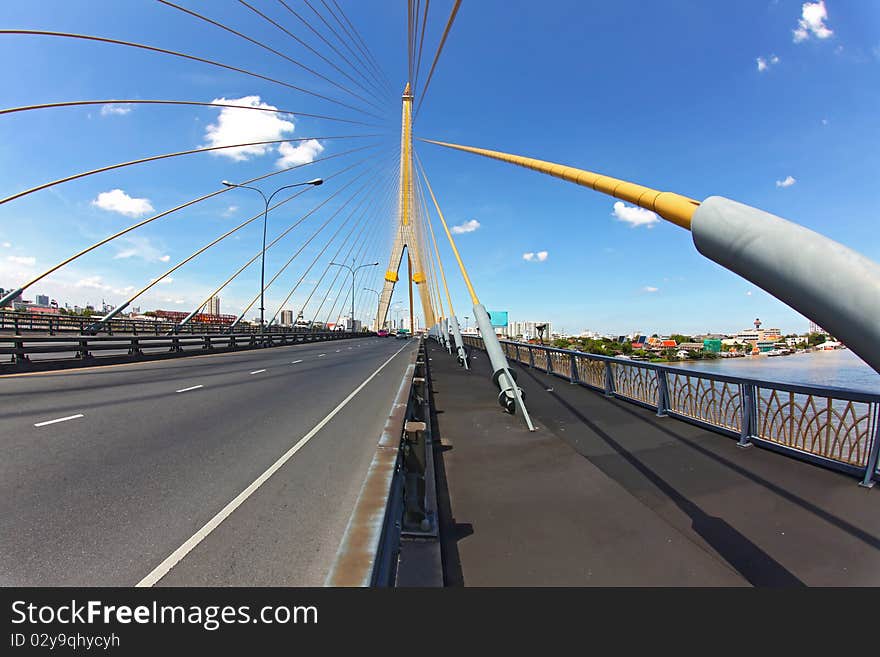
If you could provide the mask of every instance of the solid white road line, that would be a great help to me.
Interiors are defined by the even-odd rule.
[[[254,371],[250,372],[251,375],[258,374],[266,371],[266,369],[261,369]]]
[[[323,357],[327,354],[323,353],[321,354],[319,354],[318,357]]]
[[[295,360],[297,361],[292,361],[291,364],[297,364],[303,362],[302,360]]]
[[[338,349],[334,352],[336,353],[340,353],[340,351],[342,350]]]
[[[197,385],[178,390],[177,389],[176,393],[181,393],[201,388],[204,386],[202,384],[198,384],[200,385]]]
[[[329,422],[373,379],[399,354],[409,345],[405,344],[372,373],[323,419],[301,438],[295,444],[194,534],[137,584],[136,587],[151,587],[164,577],[169,571],[210,534],[276,472],[283,466]]]
[[[69,416],[48,421],[41,422],[33,424],[36,427],[41,427],[70,420],[80,418],[85,416],[82,414],[77,414],[75,415]]]

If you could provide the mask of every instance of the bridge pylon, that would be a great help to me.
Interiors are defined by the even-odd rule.
[[[423,266],[422,235],[414,214],[418,210],[414,200],[412,134],[412,112],[413,96],[410,83],[406,84],[402,98],[401,158],[397,226],[377,312],[376,328],[382,328],[386,326],[388,312],[395,285],[399,277],[399,270],[405,248],[411,260],[413,269],[412,280],[416,283],[422,307],[426,327],[431,327],[437,322],[431,300],[429,283]]]

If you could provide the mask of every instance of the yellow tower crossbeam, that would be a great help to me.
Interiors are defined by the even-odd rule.
[[[421,141],[483,156],[517,165],[559,178],[629,202],[654,212],[663,218],[690,231],[691,218],[700,204],[698,201],[676,193],[660,191],[605,175],[546,161],[492,150],[425,139]]]

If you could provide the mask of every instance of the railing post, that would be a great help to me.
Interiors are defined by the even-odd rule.
[[[139,338],[135,336],[130,339],[130,345],[128,355],[134,357],[138,357],[142,355],[142,353],[139,344]]]
[[[545,370],[547,374],[552,374],[553,372],[552,359],[552,355],[549,349],[546,348],[544,349],[546,366]]]
[[[569,379],[571,384],[577,384],[579,378],[577,368],[575,354],[569,354],[570,370],[570,375]]]
[[[534,355],[534,351],[533,347],[530,345],[528,346],[529,356],[529,364],[530,368],[534,369],[535,367]]]
[[[17,315],[13,317],[14,329],[14,335],[19,336],[17,335],[21,335],[19,324],[19,319]]]
[[[14,350],[13,359],[13,363],[20,363],[26,362],[30,361],[25,351],[23,343],[23,339],[15,339],[13,342]]]
[[[78,340],[78,344],[79,348],[77,354],[77,358],[84,360],[91,358],[91,354],[88,350],[88,338],[82,338]]]
[[[874,424],[875,428],[873,443],[867,462],[864,479],[858,484],[863,487],[870,488],[874,486],[878,463],[878,456],[880,456],[880,404],[875,404]]]
[[[737,445],[742,448],[752,447],[751,436],[756,434],[757,420],[757,390],[755,384],[751,383],[743,383],[741,386],[741,435]]]
[[[659,368],[655,370],[658,380],[657,407],[657,411],[656,415],[659,417],[666,417],[669,406],[668,379],[666,370]]]
[[[605,361],[605,397],[614,397],[614,382],[612,369],[610,361]]]

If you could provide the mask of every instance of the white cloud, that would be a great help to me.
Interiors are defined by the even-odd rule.
[[[752,296],[752,291],[747,291],[746,294],[746,296]]]
[[[173,283],[174,279],[173,277],[167,276],[161,279],[156,279],[154,278],[150,279],[150,283],[156,282],[158,280],[158,284],[163,285],[165,285]]]
[[[820,0],[817,2],[807,2],[802,5],[801,17],[798,21],[798,26],[793,31],[793,39],[796,44],[808,39],[812,35],[819,39],[827,39],[833,35],[833,31],[824,24],[828,17],[827,10],[825,6],[824,0]]]
[[[110,290],[111,286],[104,284],[101,276],[94,275],[86,277],[75,282],[74,286],[81,288],[104,290]]]
[[[629,224],[633,227],[644,226],[650,227],[659,221],[657,215],[652,211],[640,207],[626,206],[622,201],[616,201],[613,206],[613,210],[612,214],[619,220]]]
[[[796,180],[793,176],[789,175],[783,180],[777,180],[775,184],[779,188],[786,188],[796,184]]]
[[[308,139],[307,141],[301,142],[295,146],[290,143],[282,143],[278,145],[278,151],[281,156],[275,163],[280,168],[285,168],[309,163],[314,161],[317,156],[324,151],[324,146],[318,141],[314,139]]]
[[[643,292],[650,293],[655,293],[659,291],[659,288],[652,286],[644,286],[642,289]]]
[[[227,217],[231,216],[238,211],[239,207],[235,205],[231,205],[221,214],[225,217]]]
[[[294,123],[280,118],[276,113],[224,107],[220,111],[216,122],[207,125],[205,135],[206,145],[213,147],[233,144],[284,139],[285,135],[294,131]],[[212,151],[214,155],[228,158],[237,161],[245,161],[254,157],[261,156],[273,150],[271,143]],[[261,102],[259,95],[254,95],[235,99],[218,98],[211,102],[273,109],[277,107]]]
[[[116,115],[120,116],[129,114],[131,111],[131,106],[124,104],[107,104],[102,106],[100,112],[101,116],[107,116]]]
[[[2,247],[5,248],[11,248],[12,244],[9,242],[7,241],[2,243]]]
[[[473,232],[477,230],[481,225],[479,221],[475,219],[472,219],[461,224],[453,226],[451,230],[456,234],[461,234]]]
[[[149,200],[145,198],[133,198],[121,189],[114,189],[108,192],[103,192],[98,195],[96,199],[92,201],[92,205],[107,211],[115,212],[132,217],[139,217],[155,210]]]
[[[829,123],[828,119],[824,119],[824,117],[821,121],[821,122],[823,126],[827,126]]]
[[[170,255],[161,253],[163,252],[152,243],[150,239],[142,236],[126,236],[118,239],[119,241],[127,245],[120,250],[114,255],[113,259],[126,259],[134,257],[140,258],[148,262],[170,262]]]
[[[778,56],[772,54],[769,58],[759,57],[756,58],[757,66],[757,70],[760,72],[766,71],[770,66],[778,64],[780,60]]]
[[[26,266],[33,266],[36,261],[35,257],[31,256],[7,256],[6,260],[14,264]]]
[[[541,251],[537,252],[528,252],[523,254],[522,257],[525,261],[532,262],[541,262],[546,261],[549,255],[547,251]]]

